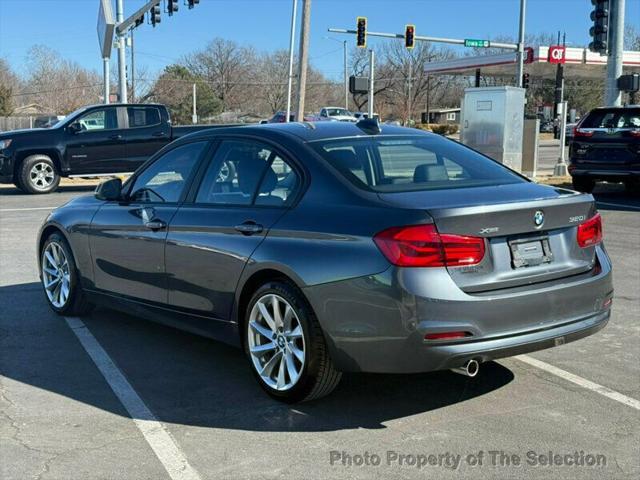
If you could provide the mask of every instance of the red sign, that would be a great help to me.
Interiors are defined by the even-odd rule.
[[[566,60],[566,48],[563,46],[550,46],[549,48],[548,59],[549,63],[556,64],[564,64]]]

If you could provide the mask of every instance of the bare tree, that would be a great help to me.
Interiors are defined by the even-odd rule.
[[[25,102],[38,104],[43,109],[51,113],[65,114],[85,105],[99,102],[101,89],[101,77],[95,72],[84,68],[75,62],[62,58],[59,53],[45,46],[34,46],[29,51],[27,57],[28,76],[25,83]]]
[[[241,87],[241,83],[246,83],[251,77],[256,61],[256,53],[251,49],[240,45],[236,42],[219,38],[215,38],[202,50],[186,56],[183,64],[194,74],[206,80],[213,89],[220,100],[224,110],[241,107],[243,103],[245,93]]]
[[[15,104],[14,101],[14,94],[20,89],[20,82],[18,77],[12,70],[6,60],[0,58],[0,116],[9,116],[13,112]]]

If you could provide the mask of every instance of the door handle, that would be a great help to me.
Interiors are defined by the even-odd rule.
[[[122,139],[122,135],[120,134],[115,134],[108,137],[108,138],[112,140],[118,140]]]
[[[154,137],[163,137],[167,135],[163,132],[155,132],[151,135]]]
[[[263,226],[254,222],[246,222],[235,226],[235,230],[245,235],[251,235],[263,232]]]
[[[161,220],[154,220],[144,223],[145,227],[153,231],[165,229],[167,226],[166,222],[165,222]]]

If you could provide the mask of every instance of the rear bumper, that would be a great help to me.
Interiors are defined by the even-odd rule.
[[[432,278],[426,281],[424,269],[390,269],[378,275],[311,287],[304,289],[324,330],[336,367],[341,370],[392,373],[407,373],[433,371],[462,366],[469,358],[486,361],[544,349],[571,342],[595,333],[606,325],[610,316],[610,302],[613,292],[610,263],[604,249],[597,247],[598,265],[592,272],[554,281],[479,295],[469,295],[457,288],[447,273],[432,269]],[[456,341],[425,341],[425,334],[439,331],[468,331],[472,336]]]
[[[580,166],[569,165],[569,174],[573,177],[577,177],[616,181],[622,181],[640,178],[640,170],[622,169],[617,169],[587,168]]]

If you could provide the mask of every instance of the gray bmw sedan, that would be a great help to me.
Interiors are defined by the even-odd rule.
[[[69,316],[87,314],[95,304],[105,306],[243,347],[258,383],[273,397],[290,403],[327,396],[339,383],[342,372],[422,372],[449,369],[474,377],[483,362],[563,344],[598,332],[609,320],[612,297],[611,264],[602,242],[602,223],[591,195],[537,184],[463,145],[434,134],[362,120],[358,123],[326,122],[220,128],[188,135],[163,148],[123,184],[119,178],[104,182],[92,196],[78,197],[49,215],[39,235],[39,268],[46,300],[55,312]]]

